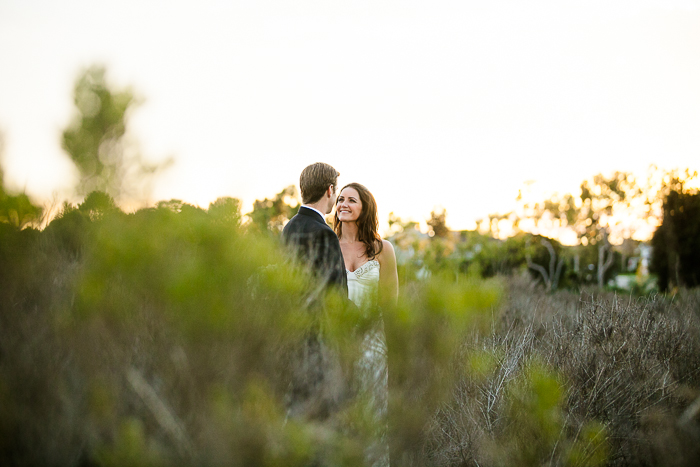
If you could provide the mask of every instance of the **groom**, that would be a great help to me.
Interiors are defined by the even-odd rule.
[[[327,163],[315,163],[305,168],[300,175],[300,189],[303,203],[298,212],[286,225],[283,231],[283,242],[295,252],[298,260],[308,265],[315,283],[308,303],[322,306],[322,300],[317,300],[321,294],[330,288],[338,288],[339,292],[347,297],[347,277],[339,241],[335,233],[325,222],[325,215],[330,213],[335,203],[338,172]],[[344,379],[336,357],[326,346],[318,328],[314,326],[293,358],[295,362],[290,389],[287,395],[287,412],[289,416],[320,420],[324,420],[338,412],[345,395]]]
[[[325,216],[331,212],[336,201],[337,180],[339,173],[330,165],[320,162],[308,166],[302,171],[299,182],[302,199],[302,205],[297,213],[286,225],[283,230],[283,242],[294,249],[298,259],[309,266],[321,290],[331,286],[340,287],[342,292],[347,296],[347,277],[343,258],[338,238],[333,230],[326,224]]]

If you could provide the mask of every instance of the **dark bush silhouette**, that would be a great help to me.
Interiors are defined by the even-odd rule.
[[[691,193],[673,190],[669,193],[664,201],[663,209],[664,215],[662,223],[655,233],[652,240],[653,252],[651,269],[658,277],[659,288],[663,291],[676,287],[695,287],[700,285],[700,193]]]

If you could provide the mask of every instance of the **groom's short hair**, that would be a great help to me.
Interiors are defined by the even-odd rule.
[[[328,187],[332,185],[334,193],[337,185],[337,179],[339,175],[338,171],[328,164],[320,162],[317,162],[306,167],[302,172],[300,178],[300,189],[303,203],[306,204],[314,203],[321,199]]]

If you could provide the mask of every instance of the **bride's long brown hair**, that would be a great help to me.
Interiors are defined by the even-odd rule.
[[[378,233],[378,224],[377,205],[375,199],[369,190],[359,183],[349,183],[340,190],[339,194],[346,188],[353,188],[358,192],[362,206],[361,212],[356,222],[358,227],[358,238],[365,246],[365,252],[368,259],[373,261],[383,248],[382,240]],[[342,223],[338,218],[337,199],[336,202],[336,208],[333,221],[334,229],[339,239],[342,239]]]

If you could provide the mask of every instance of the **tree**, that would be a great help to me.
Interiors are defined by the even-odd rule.
[[[670,191],[663,204],[663,222],[653,235],[652,242],[653,249],[651,269],[658,277],[659,288],[664,291],[677,286],[694,287],[700,285],[700,193],[687,191],[681,185]]]
[[[104,192],[94,191],[87,195],[84,200],[78,208],[79,211],[87,216],[92,221],[98,220],[106,214],[119,211],[119,209],[111,196]]]
[[[253,211],[247,214],[250,220],[252,227],[262,232],[269,231],[275,233],[280,233],[288,220],[295,215],[299,208],[299,196],[295,186],[290,185],[275,195],[274,199],[255,200],[253,207]]]
[[[220,197],[210,204],[207,211],[210,216],[218,222],[228,224],[232,226],[236,226],[240,225],[241,218],[240,205],[240,200],[230,197]]]
[[[693,185],[698,176],[698,172],[687,168],[683,170],[676,169],[666,170],[660,169],[653,165],[649,169],[645,185],[641,189],[644,200],[645,212],[645,217],[657,226],[660,226],[665,216],[664,206],[671,192],[682,193],[691,193],[688,187]]]
[[[103,191],[118,200],[123,198],[142,199],[146,194],[150,177],[164,165],[146,165],[125,136],[127,135],[129,112],[138,102],[130,88],[116,90],[110,87],[105,79],[106,71],[104,67],[93,66],[82,73],[77,80],[74,89],[74,101],[77,112],[72,121],[64,131],[62,137],[62,147],[68,154],[80,172],[80,180],[77,187],[78,194],[85,195],[94,191]]]
[[[430,219],[426,222],[430,228],[429,233],[431,237],[446,238],[449,234],[449,229],[446,224],[446,211],[447,210],[443,209],[440,211],[433,210],[430,215]]]

